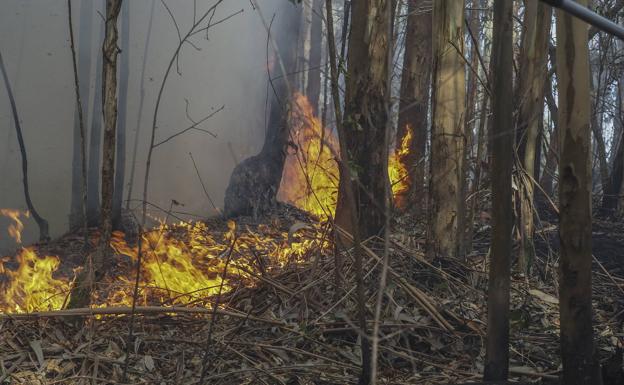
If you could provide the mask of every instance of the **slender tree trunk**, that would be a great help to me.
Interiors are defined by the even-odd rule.
[[[103,148],[102,169],[101,218],[101,228],[100,249],[108,251],[112,231],[113,197],[115,174],[115,146],[118,114],[117,97],[117,63],[119,51],[118,44],[118,32],[117,23],[121,8],[122,0],[107,0],[106,5],[105,36],[102,49],[103,57],[103,105],[104,133]],[[99,261],[95,260],[95,268],[101,268],[105,260]],[[100,252],[99,256],[106,258],[109,252]]]
[[[74,125],[72,155],[71,201],[70,205],[69,226],[72,231],[81,228],[84,222],[84,215],[82,197],[83,193],[82,180],[82,142],[86,139],[82,137],[81,130],[80,115],[87,116],[87,108],[82,108],[81,112],[77,106],[74,116]],[[88,103],[90,93],[91,57],[92,21],[93,8],[92,4],[92,0],[82,0],[80,7],[79,40],[78,59],[78,70],[79,94]]]
[[[470,165],[469,158],[471,158],[475,139],[474,131],[477,107],[476,103],[478,92],[478,79],[477,75],[479,67],[478,46],[478,38],[480,34],[480,27],[478,5],[478,0],[472,0],[472,9],[469,14],[468,21],[471,35],[476,38],[471,40],[470,61],[470,67],[468,71],[466,106],[466,113],[464,121],[465,129],[464,129],[466,140],[464,144],[462,179],[463,180],[460,200],[462,203],[460,206],[458,228],[460,233],[459,238],[459,255],[464,256],[471,251],[472,245],[472,241],[468,239],[468,235],[472,236],[472,224],[474,216],[471,211],[472,205],[467,209],[467,197],[469,186],[469,177]]]
[[[99,91],[102,89],[102,58],[99,54],[97,57],[95,89],[91,117],[91,130],[90,135],[87,184],[87,219],[89,226],[97,226],[100,221],[100,202],[99,198],[100,190],[100,165],[102,134],[102,92]],[[102,38],[104,28],[101,26],[97,35],[97,39],[98,45]],[[98,21],[100,16],[98,15]]]
[[[313,112],[315,116],[319,116],[319,111],[321,88],[322,56],[323,24],[323,0],[314,0],[311,17],[311,22],[310,55],[308,77],[309,75],[306,93],[310,103],[314,110]]]
[[[463,54],[464,40],[464,2],[455,0],[441,0],[433,2],[433,75],[431,153],[430,201],[429,228],[427,253],[430,258],[439,257],[456,257],[458,253],[460,231],[458,227],[461,200],[463,160],[465,97],[465,70]]]
[[[614,210],[617,204],[617,200],[614,196],[614,190],[611,182],[606,151],[606,145],[604,140],[602,120],[601,114],[599,110],[603,99],[602,82],[599,80],[597,85],[593,77],[590,77],[590,86],[593,94],[596,94],[595,101],[592,106],[591,121],[591,128],[595,142],[603,198],[602,201],[602,209],[608,212]],[[601,79],[603,70],[601,69],[597,76]],[[601,54],[601,60],[604,58]]]
[[[24,194],[27,207],[35,220],[39,228],[39,238],[40,242],[46,242],[50,240],[49,233],[49,227],[48,223],[38,212],[35,208],[32,202],[29,189],[28,174],[28,163],[27,154],[20,121],[15,100],[1,53],[0,51],[0,69],[5,85],[10,104],[15,127],[21,155],[22,171],[22,178]]]
[[[346,84],[344,122],[344,129],[346,148],[341,148],[341,153],[349,152],[351,181],[341,173],[338,203],[336,211],[336,222],[342,227],[352,232],[354,226],[358,226],[363,239],[380,233],[384,225],[384,201],[386,197],[387,179],[388,149],[384,147],[387,121],[387,92],[389,35],[389,18],[387,12],[391,12],[391,2],[387,0],[361,0],[353,3],[351,9],[352,24],[349,39]],[[355,206],[358,223],[351,223],[349,204],[344,197],[344,187],[345,183],[352,183],[356,202]]]
[[[561,349],[563,368],[563,382],[567,385],[601,385],[600,372],[594,349],[592,324],[591,249],[592,222],[591,205],[591,144],[590,121],[591,117],[589,63],[587,35],[587,24],[570,15],[557,10],[557,74],[559,85],[560,160],[559,171],[560,228],[559,232],[561,248],[559,267],[559,296]],[[580,5],[587,6],[587,0],[578,0]]]
[[[145,73],[148,51],[150,45],[156,0],[152,0],[150,8],[150,16],[148,24],[147,35],[142,62],[141,73],[140,88],[139,105],[136,124],[132,157],[130,175],[128,185],[128,192],[126,204],[126,209],[130,210],[130,203],[132,199],[132,193],[134,185],[134,179],[136,168],[136,160],[142,120],[145,95]]]
[[[545,86],[546,90],[545,94],[547,106],[548,106],[553,127],[549,142],[548,151],[546,157],[546,162],[540,183],[545,193],[551,198],[554,194],[554,178],[557,168],[558,161],[559,139],[558,108],[555,101],[553,92],[551,79],[548,79]]]
[[[518,101],[520,105],[517,128],[522,138],[522,149],[519,153],[523,171],[520,175],[519,191],[520,197],[520,222],[521,246],[519,250],[519,267],[521,272],[527,274],[535,255],[533,240],[534,230],[534,185],[533,181],[538,179],[535,168],[540,122],[543,118],[544,98],[544,86],[547,75],[547,47],[550,36],[551,7],[541,2],[530,1],[526,3],[525,16],[525,32],[523,37],[520,69]]]
[[[408,15],[405,37],[405,48],[401,86],[396,148],[400,149],[402,139],[409,130],[412,134],[412,139],[408,154],[404,160],[408,170],[408,177],[406,181],[408,187],[406,197],[398,197],[395,203],[400,209],[410,207],[419,211],[424,201],[425,156],[428,126],[429,100],[431,81],[432,47],[432,15],[429,9],[430,5],[424,0],[409,1],[407,5]]]
[[[83,250],[87,250],[89,246],[89,241],[88,226],[86,218],[87,194],[87,184],[86,180],[87,176],[86,159],[86,132],[84,123],[83,108],[80,89],[81,85],[79,79],[79,72],[77,64],[72,13],[72,0],[67,0],[68,16],[70,43],[74,80],[76,103],[76,109],[78,113],[79,137],[79,150],[80,158],[79,162],[80,172],[80,188],[81,198],[80,212],[77,217],[81,219],[81,226],[84,234],[84,245]]]
[[[112,216],[113,228],[117,229],[121,229],[121,212],[124,186],[126,162],[127,110],[127,102],[130,65],[129,53],[130,49],[130,0],[123,2],[121,14],[121,58],[119,79],[120,83],[119,92],[119,102],[118,104],[119,112],[117,124],[117,137],[116,158]]]
[[[351,222],[353,246],[355,261],[354,265],[356,278],[357,318],[358,325],[362,334],[361,345],[362,368],[359,380],[359,385],[368,385],[371,379],[372,369],[372,356],[370,342],[368,338],[368,329],[366,321],[366,299],[364,285],[363,254],[361,246],[361,238],[359,228],[356,224],[358,220],[354,183],[341,183],[339,194],[344,194],[346,198],[344,202],[348,205],[346,212],[351,216],[347,220]],[[338,66],[336,62],[337,58],[333,27],[333,13],[332,0],[325,0],[326,8],[328,39],[328,60],[330,65],[332,98],[336,120],[336,125],[341,151],[341,157],[339,164],[341,178],[351,181],[350,152],[344,150],[348,148],[347,138],[342,111],[340,107],[339,80]],[[344,27],[348,22],[348,14],[345,14]],[[340,261],[337,257],[336,270],[339,266]],[[340,240],[341,236],[336,235],[336,239]],[[337,273],[338,278],[341,273]]]
[[[512,79],[513,75],[513,21],[512,16],[513,4],[512,0],[496,0],[494,4],[494,37],[491,66],[493,114],[491,134],[492,172],[491,184],[492,194],[492,232],[488,292],[488,314],[486,354],[484,377],[485,381],[502,381],[507,380],[509,368],[509,312],[510,290],[510,258],[512,246],[512,183],[513,151],[513,100],[508,97],[513,91]]]

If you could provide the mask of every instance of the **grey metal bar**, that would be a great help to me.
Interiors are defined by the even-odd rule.
[[[541,0],[552,6],[559,8],[571,14],[605,32],[615,36],[624,41],[624,27],[596,13],[572,0]]]

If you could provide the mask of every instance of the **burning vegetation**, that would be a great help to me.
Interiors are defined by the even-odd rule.
[[[308,259],[310,250],[327,249],[329,245],[322,226],[310,224],[293,228],[289,233],[270,225],[259,225],[252,229],[248,224],[239,229],[234,221],[228,221],[226,229],[215,229],[202,222],[182,222],[172,225],[163,224],[143,234],[143,257],[141,266],[140,297],[137,305],[162,305],[167,306],[182,305],[210,307],[210,296],[222,292],[227,292],[234,286],[253,285],[258,275]],[[71,287],[77,271],[82,268],[69,269],[60,269],[61,260],[59,256],[39,255],[37,247],[23,247],[15,257],[4,257],[0,265],[1,283],[0,312],[15,313],[60,310],[68,303]],[[138,254],[137,245],[129,245],[122,232],[115,232],[110,245],[115,253],[115,261],[121,265],[114,270],[115,274],[99,285],[101,289],[94,292],[92,301],[93,307],[114,306],[132,306],[133,275],[131,266],[136,262]],[[12,236],[19,243],[22,227],[21,216],[28,214],[13,210],[4,210],[2,214],[10,216],[14,223],[11,227]],[[227,269],[227,276],[223,279],[223,273]],[[92,239],[93,247],[98,239]]]

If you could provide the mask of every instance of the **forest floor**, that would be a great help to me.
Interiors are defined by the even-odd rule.
[[[136,318],[135,338],[130,350],[127,384],[198,384],[201,367],[205,367],[207,384],[356,384],[359,371],[360,338],[356,331],[353,256],[343,251],[338,286],[333,252],[318,250],[306,262],[287,265],[262,276],[253,285],[242,285],[221,296],[219,310],[213,319],[210,309],[197,314],[180,312],[170,313],[144,308]],[[420,225],[398,218],[391,236],[388,286],[381,310],[379,353],[380,384],[451,384],[480,380],[485,354],[488,228],[485,223],[474,235],[474,252],[465,260],[438,260],[431,263],[424,258],[422,237],[411,236]],[[90,317],[78,324],[68,317],[31,314],[24,317],[4,315],[0,320],[0,383],[43,385],[62,384],[121,384],[129,322],[125,315]],[[533,274],[529,278],[514,273],[512,280],[511,345],[511,379],[532,383],[556,384],[560,369],[558,333],[557,266],[557,227],[544,221],[536,235],[537,257]],[[624,315],[624,224],[596,219],[594,227],[594,306],[597,350],[603,364],[617,361],[616,347],[622,344]],[[375,309],[383,252],[381,239],[368,239],[364,251],[365,283],[369,309]],[[67,253],[80,251],[78,237],[70,235],[51,244],[47,250]],[[272,225],[288,229],[293,223],[304,219],[290,217]],[[372,329],[374,313],[370,310],[368,332]]]

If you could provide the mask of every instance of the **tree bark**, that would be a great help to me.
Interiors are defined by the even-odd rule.
[[[362,368],[359,380],[359,385],[366,385],[371,381],[372,367],[372,355],[368,333],[366,318],[366,299],[364,285],[363,255],[359,227],[353,224],[352,239],[354,254],[354,265],[356,278],[357,318],[359,329],[365,338],[361,338],[361,346]],[[333,13],[332,0],[325,0],[326,7],[328,40],[328,61],[330,65],[332,98],[336,120],[336,126],[341,150],[348,148],[342,112],[340,107],[339,76],[336,49],[334,37]],[[347,210],[351,224],[357,222],[357,209],[353,183],[344,183],[341,188],[346,197]],[[339,163],[340,173],[346,180],[351,181],[350,168],[350,155],[348,151],[342,151]],[[336,253],[336,283],[340,288],[341,276],[340,269],[342,265],[342,259],[340,253]],[[343,38],[348,20],[348,13],[345,13],[343,27]],[[336,234],[337,242],[341,239],[342,235]],[[344,7],[346,12],[348,7]]]
[[[147,35],[143,55],[141,71],[140,90],[139,103],[133,147],[130,174],[128,185],[128,193],[126,203],[126,210],[129,210],[132,197],[132,193],[134,185],[134,179],[136,168],[136,158],[140,136],[144,102],[145,96],[145,71],[146,67],[148,50],[150,45],[156,0],[152,0],[150,8],[150,16],[148,24]]]
[[[389,32],[390,28],[388,16],[392,5],[389,0],[361,0],[353,3],[351,7],[351,32],[349,37],[344,116],[344,132],[346,148],[341,148],[341,153],[348,152],[351,181],[341,172],[339,193],[335,222],[350,232],[357,226],[363,239],[380,233],[384,225],[384,202],[386,198],[388,154],[388,149],[384,147],[388,115],[387,104],[389,95],[387,95]],[[344,186],[348,183],[353,184],[357,223],[352,223],[349,211],[349,204],[346,200]]]
[[[560,335],[563,372],[563,382],[567,385],[596,385],[601,383],[600,372],[593,345],[591,286],[591,227],[592,223],[591,204],[591,140],[590,121],[591,117],[589,63],[587,35],[587,25],[570,15],[557,10],[557,74],[559,85],[559,134],[560,154],[559,173],[560,227],[559,231],[560,243],[559,284]],[[587,7],[587,0],[578,0],[579,4]]]
[[[545,193],[551,198],[554,194],[554,184],[555,174],[558,167],[559,132],[558,115],[558,108],[555,101],[553,92],[551,79],[548,79],[545,86],[546,90],[545,94],[546,98],[546,103],[549,109],[551,119],[553,127],[550,137],[547,155],[543,174],[540,180],[540,184]]]
[[[112,229],[112,211],[115,174],[115,149],[118,112],[117,97],[117,63],[119,51],[118,44],[118,32],[117,23],[121,8],[122,0],[107,0],[106,5],[105,36],[102,49],[103,57],[103,108],[104,130],[102,169],[101,218],[101,237],[99,246],[101,250],[108,250]],[[95,268],[101,268],[103,261],[95,260]],[[109,253],[100,253],[104,257]]]
[[[525,31],[523,36],[522,49],[520,61],[519,90],[518,100],[520,107],[517,125],[517,130],[521,139],[521,150],[518,154],[523,170],[520,174],[519,193],[520,209],[519,226],[521,237],[521,245],[519,249],[518,261],[521,272],[528,274],[532,262],[535,256],[535,251],[533,242],[534,228],[534,180],[539,180],[535,167],[538,148],[538,142],[540,122],[543,118],[544,98],[544,88],[548,70],[547,65],[547,47],[550,34],[551,8],[542,2],[528,1],[525,10]]]
[[[119,101],[118,105],[119,113],[117,123],[117,137],[115,175],[113,200],[112,217],[113,228],[121,230],[121,214],[125,177],[126,155],[126,141],[127,131],[126,127],[128,103],[127,99],[128,91],[130,64],[129,54],[130,48],[130,1],[125,1],[122,6],[121,15],[121,59],[119,75],[120,86],[119,89]]]
[[[463,164],[465,96],[464,35],[464,2],[455,0],[440,0],[433,3],[433,73],[431,155],[431,172],[429,194],[429,229],[427,251],[429,258],[440,257],[457,257],[460,232],[458,226],[463,180],[462,176]]]
[[[27,207],[38,225],[39,231],[39,238],[40,242],[46,242],[50,240],[49,231],[49,224],[38,212],[35,208],[30,196],[28,176],[28,164],[27,153],[23,136],[20,120],[18,113],[16,104],[3,59],[0,51],[0,69],[5,85],[10,104],[15,127],[20,150],[22,167],[22,178],[24,194]]]
[[[397,206],[409,207],[418,212],[424,202],[425,157],[428,127],[429,97],[431,81],[432,47],[432,15],[427,1],[423,0],[409,1],[407,6],[408,16],[405,37],[405,49],[401,82],[396,148],[400,150],[402,139],[410,129],[413,137],[408,154],[404,160],[408,171],[407,186],[407,196],[398,198]]]
[[[96,76],[94,92],[93,105],[91,115],[91,127],[89,143],[88,162],[87,191],[87,219],[89,226],[97,226],[100,222],[100,201],[99,197],[100,191],[100,162],[102,138],[102,92],[99,91],[102,89],[102,73],[103,59],[98,55],[96,59],[96,69],[95,76]],[[96,36],[98,44],[101,41],[104,27],[100,26],[99,32]]]
[[[512,0],[497,0],[494,4],[494,36],[491,66],[493,113],[491,133],[492,175],[491,181],[492,199],[492,228],[488,290],[488,314],[486,354],[484,373],[484,381],[502,381],[507,380],[509,369],[509,313],[510,291],[510,258],[512,247],[511,235],[513,221],[512,194],[513,141],[513,100],[507,96],[513,93],[512,79],[513,75],[513,21],[512,16],[513,4]]]
[[[323,0],[314,0],[311,17],[311,22],[310,55],[308,77],[309,75],[306,93],[313,110],[315,116],[319,116],[319,112],[321,88],[322,56],[323,24],[322,11],[323,13]]]

